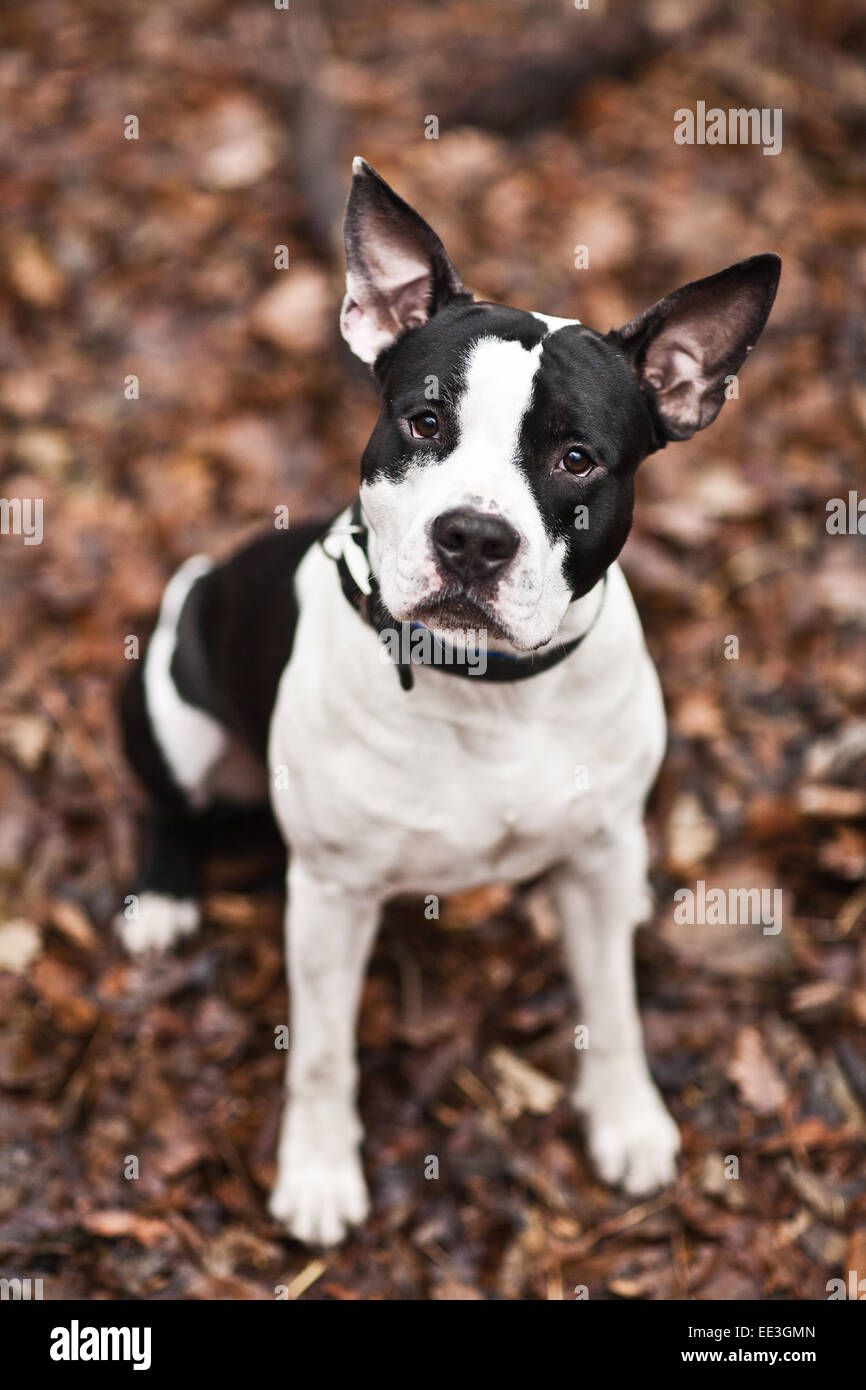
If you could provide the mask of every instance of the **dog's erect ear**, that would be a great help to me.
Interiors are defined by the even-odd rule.
[[[422,324],[453,298],[468,295],[442,243],[425,221],[361,158],[353,160],[353,178],[346,209],[344,227],[347,264],[347,288],[340,319],[342,334],[355,354],[371,365],[382,350],[409,328]]]
[[[716,274],[681,287],[630,321],[615,335],[629,356],[644,392],[652,398],[665,437],[670,440],[685,440],[714,421],[725,399],[726,379],[737,373],[765,325],[774,300],[782,263],[774,253],[752,256]]]

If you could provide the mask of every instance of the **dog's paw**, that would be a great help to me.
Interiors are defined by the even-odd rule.
[[[119,913],[114,920],[114,927],[126,950],[133,956],[166,951],[179,941],[195,932],[200,924],[200,912],[198,904],[193,899],[180,899],[153,892],[143,892],[137,899],[137,915],[131,918]]]
[[[644,1196],[675,1181],[680,1140],[677,1127],[652,1083],[647,1080],[636,1084],[581,1085],[575,1095],[575,1104],[584,1119],[589,1154],[601,1178],[611,1186],[621,1186],[630,1196]]]
[[[309,1245],[334,1246],[344,1239],[350,1227],[362,1223],[369,1211],[369,1201],[360,1161],[352,1152],[339,1161],[316,1162],[314,1155],[303,1161],[288,1161],[281,1169],[268,1207],[274,1218],[283,1224],[290,1235]]]

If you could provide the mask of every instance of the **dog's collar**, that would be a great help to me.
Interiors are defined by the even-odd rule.
[[[377,580],[371,569],[368,554],[368,534],[361,510],[360,499],[356,499],[349,514],[348,525],[344,514],[320,541],[323,551],[336,565],[343,594],[362,619],[373,627],[383,642],[399,629],[418,630],[422,625],[411,623],[397,623],[382,601]],[[602,581],[601,600],[588,628],[580,635],[547,652],[525,656],[487,652],[487,665],[482,669],[463,660],[454,660],[454,653],[431,632],[430,637],[435,657],[430,661],[416,655],[407,661],[392,657],[402,688],[408,692],[414,685],[412,664],[424,664],[452,675],[496,682],[511,682],[523,680],[549,670],[571,655],[595,627],[603,609],[607,588],[607,572]],[[405,644],[398,643],[401,653]]]

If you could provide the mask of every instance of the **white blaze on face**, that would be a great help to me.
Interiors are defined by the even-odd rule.
[[[533,311],[533,316],[547,326],[547,336],[565,327],[580,326],[580,321],[576,319],[568,319],[554,316],[546,315]]]
[[[520,428],[530,405],[543,347],[525,348],[518,342],[483,337],[471,347],[464,369],[465,385],[458,402],[458,443],[451,453],[439,463],[434,450],[415,456],[400,481],[379,480],[361,487],[362,504],[371,529],[370,554],[386,606],[399,621],[410,619],[421,604],[435,597],[443,587],[430,537],[432,524],[439,515],[454,508],[467,507],[506,519],[521,536],[518,552],[500,576],[493,605],[497,617],[519,650],[529,650],[552,639],[572,597],[564,577],[565,544],[548,540],[536,500],[518,463]]]

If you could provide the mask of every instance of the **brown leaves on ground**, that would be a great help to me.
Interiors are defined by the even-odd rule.
[[[747,1027],[740,1030],[735,1040],[734,1054],[728,1069],[728,1076],[737,1086],[743,1103],[759,1116],[778,1112],[786,1099],[786,1089],[779,1073],[764,1049],[759,1031],[753,1027]]]

